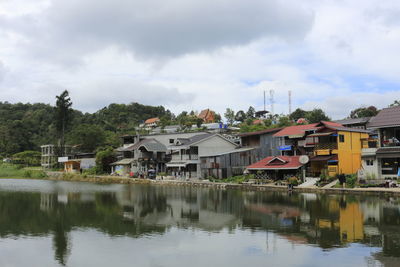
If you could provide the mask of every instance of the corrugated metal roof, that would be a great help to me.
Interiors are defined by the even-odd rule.
[[[385,108],[380,111],[377,115],[370,120],[367,126],[367,128],[379,128],[384,127],[399,126],[400,124],[400,106],[394,106],[396,107]]]
[[[360,118],[350,118],[341,120],[337,120],[334,122],[339,123],[345,126],[347,125],[358,124],[365,124],[370,121],[371,118],[374,118],[372,117],[364,117]]]
[[[145,142],[139,146],[138,147],[138,148],[143,147],[148,151],[157,152],[165,152],[167,151],[167,147],[158,141],[154,139],[148,139],[150,140],[149,142]]]
[[[257,149],[257,148],[252,147],[250,148],[245,147],[247,148],[240,148],[230,151],[226,152],[222,152],[206,155],[200,156],[203,157],[210,157],[224,155],[228,154],[244,152]]]
[[[283,128],[279,127],[281,128],[272,128],[258,131],[252,132],[250,132],[239,134],[240,137],[243,137],[256,135],[260,135],[264,134],[277,132],[283,129]]]

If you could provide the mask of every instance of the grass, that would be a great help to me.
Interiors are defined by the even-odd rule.
[[[254,177],[254,175],[240,175],[238,176],[234,176],[223,179],[217,179],[210,177],[209,178],[210,181],[215,182],[232,183],[241,183],[246,182],[250,179],[253,179]]]
[[[46,178],[47,176],[45,172],[44,172],[39,168],[30,167],[24,168],[23,166],[14,164],[9,164],[4,163],[0,164],[0,177],[3,178]]]

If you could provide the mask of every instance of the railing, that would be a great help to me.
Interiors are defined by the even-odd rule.
[[[337,143],[317,143],[319,144],[315,144],[315,148],[313,149],[318,150],[333,150],[338,148]]]
[[[378,140],[363,140],[362,143],[362,148],[377,148],[378,146]]]

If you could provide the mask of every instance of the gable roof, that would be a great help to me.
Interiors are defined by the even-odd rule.
[[[300,156],[269,156],[255,163],[248,166],[247,165],[247,169],[252,170],[270,170],[289,169],[297,169],[303,166],[303,164],[299,162],[299,160]]]
[[[341,120],[336,120],[335,122],[344,125],[342,126],[350,125],[361,124],[365,124],[369,122],[373,117],[363,117],[359,118],[349,118]]]
[[[304,136],[306,130],[318,130],[317,123],[312,123],[314,124],[301,125],[289,126],[284,128],[278,132],[274,134],[274,137],[297,136],[298,135]]]
[[[176,139],[181,143],[178,145],[173,145],[168,147],[171,149],[183,147],[187,147],[201,142],[212,137],[216,136],[236,146],[238,145],[234,143],[222,136],[218,134],[212,133],[207,133],[205,134],[201,134],[197,135],[187,138],[180,138]]]
[[[202,110],[197,117],[204,120],[205,121],[210,121],[214,120],[214,112],[209,109],[204,109],[206,110]]]
[[[124,148],[125,147],[121,147],[117,149],[117,151],[122,152],[133,151],[139,149],[140,147],[144,147],[147,151],[151,151],[166,152],[167,150],[166,146],[161,143],[155,139],[153,138],[147,138],[139,141],[134,144]]]
[[[159,121],[161,120],[157,117],[153,118],[150,118],[145,121],[145,124],[149,124],[154,123]]]
[[[382,109],[377,115],[370,120],[367,126],[367,128],[378,128],[391,127],[400,126],[400,106],[394,106],[396,107],[391,107]]]

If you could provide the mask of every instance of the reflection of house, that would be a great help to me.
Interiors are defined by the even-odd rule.
[[[400,160],[400,106],[382,109],[374,118],[373,116],[368,125],[368,129],[377,131],[377,139],[366,139],[363,143],[362,155],[363,163],[363,169],[361,175],[362,177],[367,179],[372,178],[372,179],[387,178],[396,178],[399,176]]]
[[[204,123],[213,123],[215,120],[215,113],[213,111],[209,109],[205,109],[204,111],[203,109],[197,117],[203,120]]]
[[[168,171],[175,175],[190,178],[201,178],[200,157],[220,153],[231,151],[237,147],[237,145],[218,134],[205,133],[205,134],[198,135],[188,138],[178,138],[169,148],[171,151],[171,161],[167,165]]]

